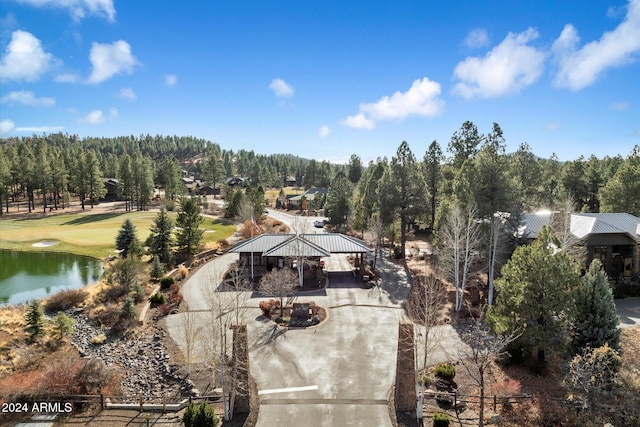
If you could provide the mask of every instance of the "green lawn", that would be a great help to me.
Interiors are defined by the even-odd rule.
[[[150,233],[149,228],[158,213],[152,212],[118,212],[114,213],[89,214],[91,213],[54,215],[40,218],[0,219],[0,248],[7,249],[30,251],[46,251],[65,252],[90,256],[101,258],[115,253],[115,238],[122,224],[126,219],[130,219],[137,228],[138,237],[143,243]],[[209,218],[205,218],[205,222],[201,227],[205,229],[204,238],[205,243],[218,241],[230,237],[236,229],[235,225]],[[59,244],[43,248],[36,248],[31,245],[43,240],[57,240]],[[175,221],[176,213],[170,212]]]

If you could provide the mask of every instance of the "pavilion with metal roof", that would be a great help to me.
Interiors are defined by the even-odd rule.
[[[323,233],[321,234],[263,234],[238,243],[229,251],[240,255],[240,263],[246,266],[252,265],[255,276],[260,276],[276,267],[293,266],[300,262],[304,259],[304,263],[312,269],[321,267],[320,259],[337,253],[352,254],[359,256],[361,263],[365,254],[371,252],[370,248],[361,240],[338,233]],[[312,271],[308,274],[317,274],[317,271]]]

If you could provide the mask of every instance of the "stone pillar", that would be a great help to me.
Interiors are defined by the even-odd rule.
[[[408,412],[415,411],[416,407],[415,361],[414,354],[414,335],[413,324],[407,323],[400,323],[399,328],[397,358],[396,378],[395,385],[395,410]]]
[[[236,373],[237,391],[234,406],[234,412],[239,413],[250,413],[250,398],[249,391],[250,387],[249,376],[249,365],[248,342],[247,328],[245,324],[233,326],[233,360],[235,364]]]

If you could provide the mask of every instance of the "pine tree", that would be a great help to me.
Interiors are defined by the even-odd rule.
[[[174,242],[172,235],[173,229],[173,222],[162,206],[158,215],[157,215],[151,228],[151,233],[149,237],[148,244],[151,253],[157,256],[161,262],[168,265],[172,263],[172,249]]]
[[[201,209],[194,198],[183,198],[181,201],[181,212],[178,213],[178,217],[176,222],[177,226],[181,228],[177,234],[177,243],[179,250],[185,253],[192,254],[197,253],[203,237],[204,230],[199,228],[199,225],[203,223],[204,219],[200,214]]]
[[[38,337],[44,335],[45,329],[44,315],[42,307],[38,300],[33,300],[30,304],[27,312],[25,318],[27,325],[25,329],[27,333],[29,333],[31,341],[33,341]]]
[[[116,249],[121,251],[121,257],[126,258],[131,253],[135,255],[139,255],[141,250],[141,246],[136,234],[136,228],[129,218],[123,224],[116,238]]]
[[[130,319],[135,318],[137,313],[136,314],[135,304],[133,298],[129,297],[124,301],[124,302],[120,312],[120,317],[124,319]]]
[[[618,327],[619,321],[616,311],[613,295],[606,275],[599,260],[594,260],[591,264],[587,273],[582,279],[581,286],[576,290],[574,298],[576,306],[571,332],[573,348],[576,354],[588,347],[595,348],[608,344],[613,349],[619,349],[620,331]]]
[[[159,257],[160,256],[156,255],[153,258],[151,267],[150,276],[153,278],[158,279],[163,276],[165,272]]]
[[[64,336],[72,333],[74,328],[75,320],[66,315],[63,311],[60,311],[53,319],[55,327],[58,330],[59,336],[62,339]]]

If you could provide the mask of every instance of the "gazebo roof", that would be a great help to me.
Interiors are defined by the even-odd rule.
[[[328,256],[332,253],[368,253],[372,250],[361,240],[338,233],[323,233],[321,234],[263,234],[239,243],[235,247],[231,249],[231,252],[238,253],[261,253],[265,256],[289,256],[322,257]]]

